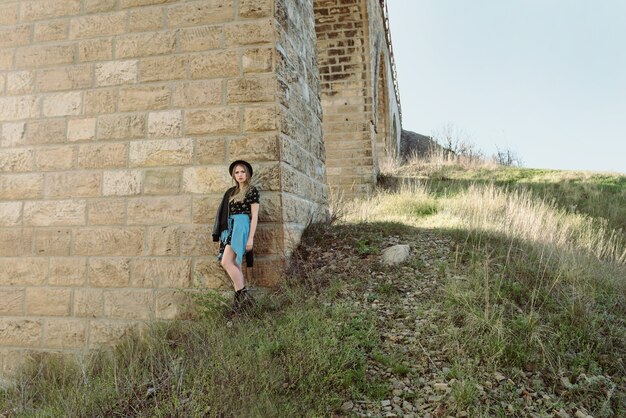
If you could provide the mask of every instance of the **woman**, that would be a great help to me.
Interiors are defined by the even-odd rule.
[[[252,166],[244,160],[236,160],[229,166],[229,173],[237,185],[230,188],[226,191],[217,213],[213,234],[213,241],[220,241],[218,256],[222,266],[229,276],[233,283],[235,294],[233,305],[233,312],[237,313],[250,307],[252,301],[245,285],[242,264],[244,255],[246,255],[247,266],[251,267],[253,262],[252,253],[255,233],[258,221],[259,205],[259,191],[249,183],[253,174]]]

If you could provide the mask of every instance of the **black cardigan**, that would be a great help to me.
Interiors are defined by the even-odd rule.
[[[219,242],[222,231],[228,229],[229,203],[229,199],[233,192],[236,188],[236,186],[233,186],[226,191],[220,204],[217,211],[214,224],[212,235],[213,242]],[[253,251],[252,250],[245,253],[247,267],[253,267],[254,257]]]

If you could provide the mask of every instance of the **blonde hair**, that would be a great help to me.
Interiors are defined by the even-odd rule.
[[[243,201],[251,186],[251,177],[248,168],[243,164],[237,164],[233,169],[232,173],[232,177],[236,184],[236,189],[228,201],[232,202],[243,202]],[[235,172],[238,167],[242,167],[247,175],[242,187],[235,179]]]

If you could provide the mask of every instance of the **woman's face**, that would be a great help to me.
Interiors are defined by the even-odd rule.
[[[233,171],[233,176],[237,183],[242,184],[247,180],[248,176],[246,169],[246,167],[242,165],[237,165]]]

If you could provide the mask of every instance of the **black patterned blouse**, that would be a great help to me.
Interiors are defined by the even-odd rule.
[[[240,214],[246,214],[251,215],[251,205],[255,203],[259,204],[260,198],[259,191],[254,186],[250,186],[250,187],[245,197],[242,202],[237,202],[229,201],[229,215]]]

